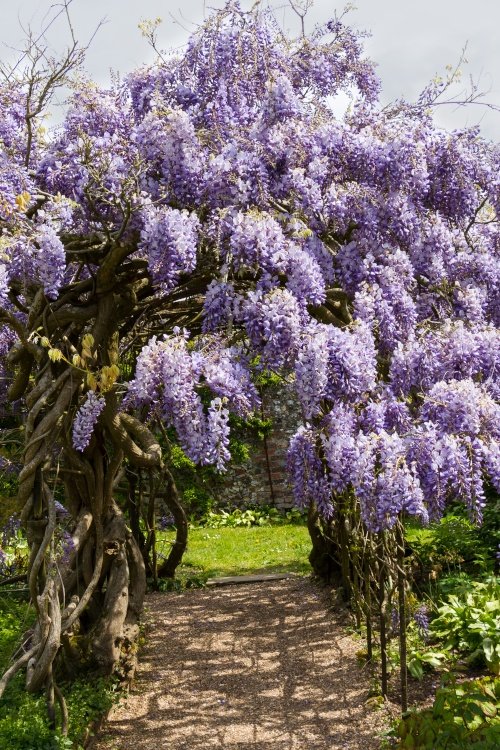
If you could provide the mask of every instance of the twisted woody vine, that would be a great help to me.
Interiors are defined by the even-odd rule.
[[[57,676],[90,664],[103,673],[126,669],[134,649],[152,548],[132,534],[128,508],[118,500],[117,483],[142,471],[152,486],[168,486],[172,505],[180,513],[169,465],[167,431],[172,429],[189,459],[224,470],[229,460],[229,415],[248,416],[260,406],[254,376],[264,369],[282,373],[295,387],[305,421],[289,444],[288,463],[296,503],[308,509],[315,571],[342,584],[371,635],[376,627],[383,647],[388,596],[399,596],[400,618],[405,617],[402,517],[439,518],[449,500],[461,500],[480,523],[486,483],[500,491],[499,323],[500,317],[500,151],[474,128],[445,132],[433,123],[433,111],[448,83],[434,81],[414,104],[401,101],[383,109],[378,103],[379,81],[363,50],[363,37],[339,16],[299,38],[286,38],[271,13],[257,5],[250,13],[233,2],[211,15],[179,54],[164,55],[105,90],[78,76],[64,122],[48,135],[39,125],[52,94],[82,61],[75,42],[64,60],[46,62],[32,47],[28,68],[4,77],[0,85],[0,335],[2,400],[21,412],[24,446],[19,477],[19,508],[30,546],[29,587],[37,618],[31,638],[0,683],[0,693],[16,671],[26,668],[26,686],[31,693],[44,688],[63,703]],[[71,518],[71,548],[62,559],[53,543],[58,527],[57,497]],[[340,91],[352,95],[352,106],[340,117],[330,104]]]

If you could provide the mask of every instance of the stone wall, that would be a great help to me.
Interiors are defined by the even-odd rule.
[[[281,386],[266,388],[263,398],[263,418],[272,420],[272,429],[270,434],[264,441],[249,432],[243,439],[250,445],[250,455],[249,460],[228,470],[217,492],[219,502],[225,505],[241,507],[249,504],[272,505],[283,510],[290,509],[293,505],[291,489],[287,481],[286,458],[289,439],[295,432],[302,421],[300,407],[292,389]]]

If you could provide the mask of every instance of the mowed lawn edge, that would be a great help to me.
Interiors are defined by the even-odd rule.
[[[311,544],[307,526],[300,524],[289,525],[240,527],[198,528],[190,529],[187,549],[178,571],[180,576],[191,573],[206,577],[237,575],[247,575],[259,573],[292,573],[308,575],[312,570],[308,560]],[[159,534],[158,551],[166,555],[175,537],[174,532],[167,531]]]

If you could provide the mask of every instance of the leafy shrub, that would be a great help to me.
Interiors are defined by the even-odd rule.
[[[0,747],[12,750],[80,750],[89,733],[90,726],[107,712],[116,700],[118,694],[112,683],[101,678],[81,679],[74,682],[69,686],[61,686],[66,698],[69,714],[68,736],[63,738],[58,731],[53,731],[48,727],[45,697],[41,695],[31,695],[25,692],[22,675],[18,675],[9,685],[0,704]]]
[[[442,651],[439,651],[431,649],[416,649],[410,651],[408,654],[408,670],[413,677],[417,679],[423,679],[425,668],[430,668],[437,669],[443,666],[447,659],[447,654]]]
[[[21,645],[21,641],[24,630],[30,626],[34,616],[33,610],[29,606],[26,601],[20,601],[15,597],[15,593],[5,589],[0,591],[0,674],[3,672],[15,650]]]
[[[117,697],[116,686],[109,681],[99,678],[86,679],[82,677],[68,686],[61,685],[67,703],[69,714],[68,737],[63,737],[57,732],[53,732],[48,726],[45,696],[25,693],[23,674],[18,674],[9,684],[0,702],[0,748],[7,750],[78,750],[82,745],[91,724],[107,712]],[[25,601],[17,601],[8,590],[0,593],[0,674],[6,669],[14,652],[21,644],[24,633],[34,619],[34,612]]]
[[[29,554],[27,541],[25,536],[20,529],[20,522],[15,514],[8,518],[5,524],[0,530],[0,578],[4,578],[26,572],[27,568]]]
[[[264,526],[274,525],[286,523],[302,523],[304,520],[304,514],[295,508],[284,513],[273,507],[265,506],[259,507],[251,507],[244,510],[238,508],[231,510],[222,510],[218,512],[210,511],[195,525],[208,528],[239,527]]]
[[[492,490],[491,488],[487,488],[486,494],[487,502],[483,511],[483,519],[478,531],[478,536],[480,540],[486,547],[496,558],[496,570],[500,571],[500,561],[496,553],[500,548],[500,495]]]
[[[485,663],[494,674],[500,674],[500,578],[492,577],[484,582],[478,581],[472,582],[468,590],[461,594],[450,594],[444,604],[438,608],[438,617],[431,622],[431,634],[444,641],[443,649],[452,649],[468,656],[469,664],[480,665]]]
[[[179,575],[175,578],[167,578],[159,579],[157,583],[157,590],[161,592],[173,592],[180,593],[188,589],[199,588],[205,587],[208,576],[202,573],[198,574],[189,574],[185,572]]]
[[[500,679],[485,678],[461,682],[457,682],[456,677],[447,675],[437,692],[432,708],[416,712],[412,712],[400,721],[397,731],[399,741],[398,748],[410,750],[495,750],[500,746],[500,714],[498,706],[500,698]]]
[[[451,594],[462,596],[469,592],[473,588],[475,579],[469,574],[464,571],[456,571],[442,576],[433,584],[432,597],[439,604],[443,603],[445,598]]]
[[[406,535],[407,543],[422,574],[427,574],[435,572],[460,570],[464,567],[481,572],[492,572],[494,563],[493,549],[488,547],[480,529],[467,518],[452,512],[436,522],[422,528],[413,522],[407,524]]]

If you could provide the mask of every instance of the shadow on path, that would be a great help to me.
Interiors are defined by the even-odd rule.
[[[362,750],[379,748],[377,733],[387,720],[383,712],[374,712],[366,707],[370,676],[362,670],[356,659],[356,651],[361,645],[345,634],[339,614],[327,608],[324,594],[305,577],[257,584],[229,586],[219,589],[189,591],[181,594],[151,594],[146,601],[151,623],[147,644],[143,652],[134,688],[124,702],[113,711],[94,747],[98,750],[201,750],[213,748],[224,750]]]

